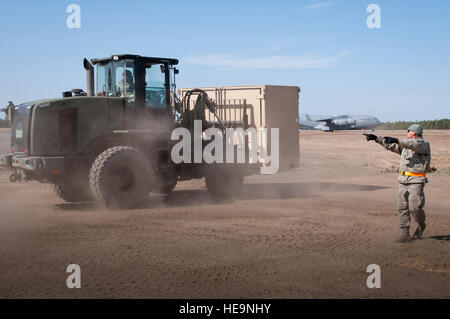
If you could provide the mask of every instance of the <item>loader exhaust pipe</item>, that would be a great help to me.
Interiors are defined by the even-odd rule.
[[[95,95],[94,84],[94,68],[92,64],[91,64],[85,57],[83,63],[85,70],[86,68],[86,76],[87,96],[93,96]]]

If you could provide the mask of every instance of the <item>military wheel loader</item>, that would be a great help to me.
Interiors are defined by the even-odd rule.
[[[191,90],[181,102],[175,94],[175,76],[178,72],[176,59],[148,57],[133,55],[114,55],[108,58],[84,60],[87,77],[87,93],[80,89],[64,92],[62,98],[41,100],[15,105],[11,102],[5,110],[11,123],[11,154],[0,155],[0,166],[12,170],[10,182],[23,182],[31,180],[50,183],[58,196],[68,202],[96,201],[107,207],[128,208],[138,207],[147,200],[150,192],[169,194],[179,181],[205,177],[208,189],[216,197],[233,195],[242,185],[244,176],[253,173],[256,164],[241,163],[230,164],[195,162],[193,156],[190,162],[174,163],[171,157],[171,150],[176,142],[171,139],[172,130],[181,127],[193,133],[195,120],[200,121],[202,132],[211,127],[216,127],[224,132],[227,127],[247,127],[246,110],[241,119],[226,123],[217,116],[218,106],[201,90]],[[206,121],[205,111],[213,115],[214,121]],[[191,109],[189,99],[196,97],[195,105]],[[209,143],[202,134],[202,148]],[[95,66],[97,75],[95,80]]]

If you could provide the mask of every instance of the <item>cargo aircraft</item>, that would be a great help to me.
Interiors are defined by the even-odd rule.
[[[300,127],[325,131],[330,132],[338,130],[355,130],[374,129],[380,125],[381,123],[376,117],[367,115],[342,115],[327,117],[320,118],[312,120],[308,114],[305,114],[305,117],[300,117],[299,120]]]

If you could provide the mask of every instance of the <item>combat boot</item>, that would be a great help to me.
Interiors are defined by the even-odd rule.
[[[402,232],[402,233],[396,241],[400,243],[412,242],[412,239],[409,232],[409,228],[401,228]]]
[[[419,223],[414,233],[413,238],[414,239],[422,239],[422,236],[426,227],[426,224],[424,223]]]

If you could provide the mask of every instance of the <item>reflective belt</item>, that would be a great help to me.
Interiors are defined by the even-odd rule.
[[[401,175],[405,176],[418,177],[426,177],[426,173],[419,173],[407,172],[403,171],[402,170]]]

